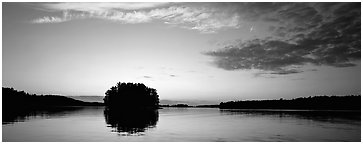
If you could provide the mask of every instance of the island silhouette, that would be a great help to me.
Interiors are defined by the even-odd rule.
[[[104,113],[105,119],[107,124],[115,130],[112,131],[117,132],[122,134],[120,135],[140,135],[147,129],[155,127],[158,120],[159,97],[156,90],[152,88],[148,87],[141,83],[125,83],[117,82],[116,86],[112,86],[109,90],[106,91],[104,99],[105,108]]]
[[[113,86],[108,90],[106,91],[104,99],[104,103],[107,108],[112,109],[132,110],[137,109],[157,109],[159,106],[159,96],[157,93],[156,89],[152,88],[150,88],[141,83],[123,83],[119,82],[115,85],[117,86]]]

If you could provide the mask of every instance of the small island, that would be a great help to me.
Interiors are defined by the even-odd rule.
[[[112,86],[109,90],[106,91],[104,99],[105,108],[104,111],[104,115],[107,123],[117,132],[122,133],[126,135],[136,135],[140,132],[143,132],[147,129],[155,127],[157,123],[159,115],[158,113],[159,103],[159,96],[157,93],[156,89],[148,87],[141,83],[125,83],[117,82],[116,86]]]
[[[105,94],[104,101],[105,106],[109,108],[122,110],[149,109],[158,109],[159,107],[159,96],[157,93],[156,89],[152,88],[150,88],[141,83],[123,83],[119,82],[115,85],[117,86],[113,86],[108,90],[107,90]]]

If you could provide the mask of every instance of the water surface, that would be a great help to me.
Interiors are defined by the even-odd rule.
[[[185,142],[192,141],[198,142],[228,141],[250,142],[259,141],[360,141],[360,113],[344,111],[312,111],[290,110],[222,110],[215,108],[166,108],[153,111],[109,111],[102,107],[73,107],[65,109],[35,111],[9,118],[4,118],[2,129],[3,141],[114,141],[170,141],[168,142],[179,141]]]

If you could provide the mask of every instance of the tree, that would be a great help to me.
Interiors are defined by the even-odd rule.
[[[105,105],[109,107],[110,108],[140,108],[142,109],[147,108],[151,108],[153,109],[158,108],[159,104],[159,97],[157,93],[156,89],[150,88],[141,83],[123,83],[119,82],[115,85],[117,86],[113,86],[108,90],[106,91],[104,101]]]

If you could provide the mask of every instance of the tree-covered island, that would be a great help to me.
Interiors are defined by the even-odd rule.
[[[104,103],[107,107],[111,108],[122,109],[126,109],[130,110],[137,109],[157,109],[159,106],[159,96],[157,93],[156,89],[150,88],[141,83],[123,83],[119,82],[115,85],[117,86],[113,86],[108,90],[106,91],[104,99]]]

